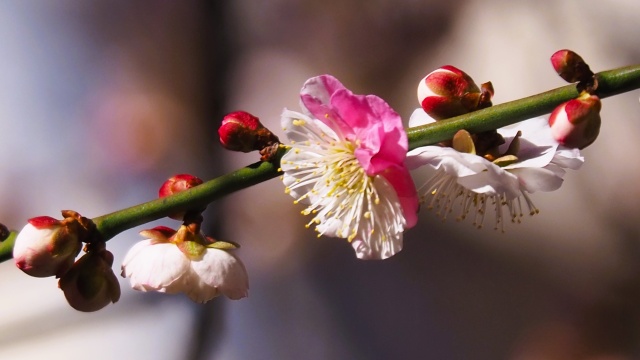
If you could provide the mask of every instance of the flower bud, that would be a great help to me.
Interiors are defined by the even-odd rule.
[[[67,273],[60,278],[59,282],[59,286],[68,302],[75,310],[86,312],[92,312],[102,309],[110,303],[114,303],[118,301],[121,293],[118,281],[111,267],[113,263],[113,255],[103,248],[96,250],[90,250],[77,261]]]
[[[584,60],[576,53],[570,50],[563,49],[556,52],[551,56],[551,61],[555,70],[561,78],[570,83],[581,82],[591,82],[594,74]]]
[[[165,181],[159,190],[159,196],[160,198],[168,196],[176,193],[181,192],[203,183],[201,179],[195,176],[188,174],[178,174]]]
[[[570,100],[555,108],[551,114],[549,120],[552,135],[557,142],[566,147],[583,149],[592,143],[598,136],[601,123],[600,113],[601,107],[601,103],[598,97],[585,92],[579,98]]]
[[[464,114],[486,107],[491,106],[491,98],[493,94],[493,89],[490,82],[483,84],[480,89],[470,76],[453,66],[447,65],[432,72],[420,81],[417,91],[418,99],[422,107],[428,115],[437,120],[440,120]]]
[[[72,265],[81,248],[80,225],[76,219],[70,218],[61,221],[47,216],[41,216],[29,220],[27,225],[20,232],[16,238],[13,250],[13,255],[16,266],[29,275],[37,277],[62,276]]]
[[[242,111],[236,111],[225,116],[218,131],[221,143],[226,149],[234,151],[249,152],[256,150],[262,150],[279,142],[278,138],[260,123],[259,119],[249,113]]]
[[[189,189],[195,186],[202,184],[204,182],[199,178],[189,174],[179,174],[172,177],[165,181],[159,190],[159,197],[161,198],[175,194]],[[183,220],[186,212],[179,212],[181,213],[170,214],[169,217],[176,220]],[[204,208],[197,211],[200,212],[204,211]]]

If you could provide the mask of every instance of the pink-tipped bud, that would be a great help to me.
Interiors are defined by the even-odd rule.
[[[159,196],[160,198],[172,195],[189,189],[203,183],[201,179],[195,176],[188,174],[179,174],[172,177],[165,181],[159,190]],[[170,218],[178,220],[183,220],[185,212],[182,212],[169,215]],[[200,212],[204,210],[203,208]]]
[[[159,196],[160,198],[164,197],[180,192],[187,190],[195,186],[202,184],[203,180],[195,176],[188,174],[178,174],[165,181],[159,190]]]
[[[234,151],[247,152],[264,149],[278,143],[279,139],[260,123],[259,119],[251,114],[243,111],[236,111],[225,116],[218,131],[221,143],[226,149]]]
[[[551,56],[551,61],[552,65],[559,76],[569,83],[580,82],[591,82],[593,78],[594,74],[584,60],[576,53],[570,50],[564,49],[556,52]]]
[[[557,142],[566,147],[583,149],[592,143],[598,136],[601,123],[600,111],[601,109],[601,103],[598,97],[585,92],[579,98],[570,100],[555,108],[551,114],[549,120],[552,135]]]
[[[81,257],[63,277],[59,281],[59,287],[64,293],[65,297],[70,305],[76,310],[86,312],[91,312],[99,310],[111,303],[115,303],[119,300],[121,293],[119,283],[111,267],[113,263],[113,255],[105,249],[91,250]]]
[[[459,69],[450,65],[446,65],[430,73],[421,80],[418,86],[417,93],[418,99],[422,107],[428,115],[437,120],[440,120],[468,113],[486,107],[491,106],[491,98],[493,94],[493,88],[490,83],[482,84],[482,89],[478,87],[471,77]]]
[[[36,277],[61,276],[69,270],[82,246],[79,235],[80,229],[78,222],[73,219],[57,220],[47,216],[41,216],[29,220],[27,225],[20,232],[16,238],[13,250],[13,255],[16,266],[29,275]]]

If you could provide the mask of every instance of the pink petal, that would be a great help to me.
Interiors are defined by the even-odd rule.
[[[408,169],[402,166],[395,165],[388,168],[383,172],[380,175],[384,177],[394,189],[397,195],[401,205],[406,224],[405,228],[410,228],[416,225],[418,219],[417,214],[419,206],[419,202],[417,192],[412,178]]]
[[[324,122],[330,127],[334,129],[344,137],[353,136],[352,131],[342,120],[333,107],[331,99],[336,92],[343,90],[349,91],[334,77],[329,75],[322,75],[310,79],[305,82],[301,91],[301,105],[311,116]]]

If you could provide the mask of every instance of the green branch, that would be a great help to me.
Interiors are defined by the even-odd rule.
[[[5,240],[0,242],[0,262],[3,262],[12,258],[12,251],[15,240],[17,236],[17,232],[12,231],[9,235]]]
[[[410,149],[433,144],[446,140],[451,139],[458,130],[463,129],[475,133],[499,128],[535,117],[551,113],[555,107],[579,95],[575,85],[568,85],[563,87],[552,90],[536,95],[494,106],[456,117],[419,127],[411,128],[407,131]],[[640,88],[640,65],[637,65],[603,72],[596,74],[598,81],[598,89],[596,93],[600,98],[611,96]]]
[[[194,208],[201,208],[226,195],[271,179],[281,174],[278,164],[285,150],[281,149],[273,162],[258,162],[214,179],[181,193],[151,201],[105,215],[93,219],[103,238],[107,240],[123,231],[164,217],[171,213],[179,212]],[[579,95],[575,85],[569,85],[536,95],[502,104],[428,125],[408,129],[409,147],[412,149],[420,146],[431,145],[451,138],[459,129],[465,129],[471,132],[479,132],[498,128],[531,118],[548,114],[557,106]],[[626,92],[640,88],[640,65],[602,72],[597,74],[599,85],[597,94],[602,98]],[[0,262],[10,258],[14,235],[0,245]]]

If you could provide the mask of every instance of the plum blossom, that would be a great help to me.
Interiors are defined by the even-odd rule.
[[[182,226],[178,232],[166,227],[158,227],[140,232],[147,239],[139,242],[130,249],[125,258],[122,265],[122,276],[129,278],[133,289],[144,291],[156,291],[169,294],[184,293],[195,302],[204,303],[221,294],[235,300],[248,296],[248,278],[246,270],[242,262],[234,255],[227,250],[236,247],[231,244],[223,242],[214,242],[200,234],[190,234],[186,226]]]
[[[408,146],[407,138],[400,116],[381,98],[371,95],[355,95],[332,76],[324,75],[308,79],[301,91],[301,104],[303,114],[285,109],[280,122],[290,141],[290,150],[282,157],[281,164],[286,192],[296,199],[294,203],[307,204],[302,214],[313,216],[306,227],[314,225],[318,234],[348,239],[360,259],[384,259],[394,255],[402,249],[403,231],[415,225],[417,221],[418,196],[409,172],[404,163]]]
[[[482,228],[485,215],[492,207],[496,218],[495,228],[504,230],[504,222],[503,207],[507,209],[507,215],[512,222],[520,222],[524,212],[534,215],[539,212],[531,200],[529,194],[538,191],[555,191],[561,186],[566,168],[577,169],[585,162],[578,149],[570,149],[562,147],[553,139],[546,118],[534,118],[521,123],[499,129],[498,132],[505,142],[497,148],[497,156],[479,156],[480,154],[461,152],[451,147],[427,146],[414,149],[407,154],[407,166],[413,170],[425,164],[437,170],[436,174],[420,188],[421,202],[428,204],[428,208],[435,209],[441,217],[445,218],[457,204],[460,208],[458,219],[464,219],[474,210],[474,225]],[[418,126],[434,121],[421,109],[417,109],[411,117],[410,126]]]

